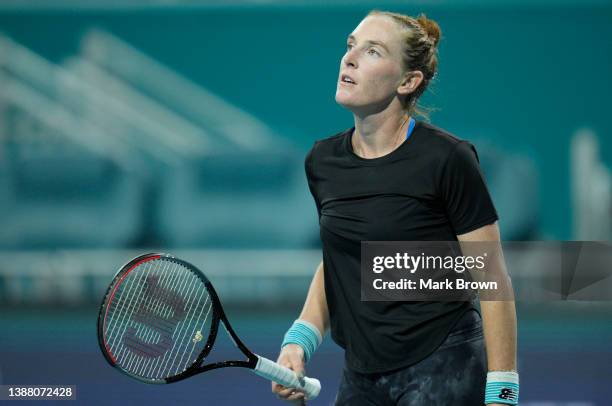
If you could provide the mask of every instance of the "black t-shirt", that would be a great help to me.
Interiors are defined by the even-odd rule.
[[[479,168],[477,153],[473,145],[427,123],[417,121],[411,136],[392,152],[379,158],[365,159],[355,154],[350,143],[354,128],[315,143],[305,161],[308,183],[317,206],[323,252],[325,290],[330,317],[331,335],[334,341],[344,349],[347,366],[355,371],[367,373],[389,371],[416,363],[429,355],[442,343],[457,320],[468,310],[475,306],[469,302],[361,302],[360,297],[360,241],[457,241],[456,236],[495,222],[498,216]]]

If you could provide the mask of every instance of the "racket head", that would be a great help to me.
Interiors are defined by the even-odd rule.
[[[167,254],[149,253],[133,259],[120,268],[114,277],[103,299],[98,318],[98,342],[105,359],[114,367],[131,377],[147,383],[162,384],[174,382],[199,372],[202,361],[210,353],[216,337],[221,318],[225,318],[217,294],[207,277],[198,269],[187,262]]]

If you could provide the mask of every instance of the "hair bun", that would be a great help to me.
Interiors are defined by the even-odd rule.
[[[417,20],[420,25],[427,34],[429,38],[431,38],[435,47],[440,41],[441,34],[441,30],[438,24],[433,20],[427,18],[425,14],[420,14],[417,18]]]

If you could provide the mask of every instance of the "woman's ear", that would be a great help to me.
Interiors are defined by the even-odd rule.
[[[406,95],[414,92],[419,86],[422,82],[424,77],[423,73],[420,71],[412,71],[406,73],[403,80],[398,88],[398,93],[402,95]]]

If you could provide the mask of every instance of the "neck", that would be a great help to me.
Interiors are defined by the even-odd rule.
[[[396,112],[390,112],[382,111],[382,112],[364,117],[355,116],[355,130],[352,139],[353,152],[362,157],[370,159],[380,157],[388,154],[401,145],[405,139],[405,134],[408,127],[409,117],[404,111]]]

